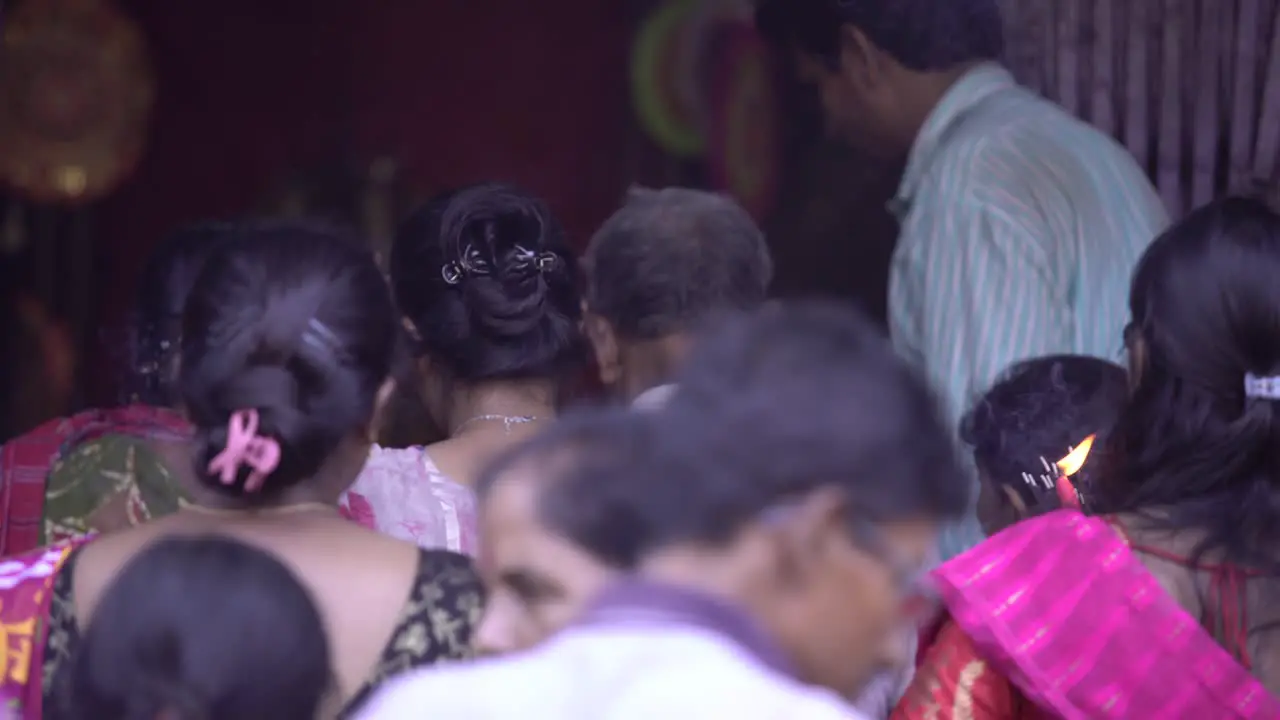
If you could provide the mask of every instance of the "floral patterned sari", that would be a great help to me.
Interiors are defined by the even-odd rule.
[[[171,410],[142,405],[117,408],[86,411],[70,417],[54,420],[0,446],[0,557],[23,554],[47,544],[99,530],[127,526],[177,509],[179,495],[168,469],[149,444],[157,440],[180,440],[190,435],[187,423]]]
[[[934,574],[949,613],[928,649],[910,689],[893,714],[894,720],[1158,718],[1280,718],[1280,703],[1175,601],[1132,553],[1126,540],[1106,521],[1063,510],[1019,523],[939,568]]]
[[[414,543],[425,549],[445,549],[473,556],[478,552],[478,536],[476,498],[471,489],[450,479],[440,472],[423,447],[396,449],[374,445],[365,466],[355,482],[339,499],[339,511],[347,518],[378,532]]]
[[[0,561],[0,711],[0,717],[33,720],[41,719],[43,664],[49,607],[55,576],[73,550],[86,540],[78,539]]]
[[[183,487],[166,461],[157,454],[151,438],[122,434],[111,434],[78,444],[55,463],[47,478],[40,544],[47,545],[82,536],[127,528],[177,511],[186,499]]]

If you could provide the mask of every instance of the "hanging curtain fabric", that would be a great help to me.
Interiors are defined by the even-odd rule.
[[[1007,29],[1007,62],[1022,82],[1121,141],[1147,170],[1174,217],[1227,192],[1258,191],[1275,186],[1280,148],[1280,0],[1002,0]]]

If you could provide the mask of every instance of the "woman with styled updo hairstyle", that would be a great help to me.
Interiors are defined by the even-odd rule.
[[[0,599],[0,622],[39,620],[48,637],[36,640],[28,675],[49,700],[65,680],[93,616],[112,581],[155,541],[194,534],[227,537],[271,554],[289,568],[312,598],[328,635],[335,702],[350,712],[377,686],[401,670],[470,655],[472,629],[482,605],[482,587],[468,557],[443,550],[429,550],[367,530],[341,516],[336,502],[364,466],[384,403],[394,387],[393,372],[402,334],[386,282],[366,246],[322,226],[276,222],[235,225],[227,245],[210,257],[189,296],[183,317],[177,385],[180,403],[193,429],[186,457],[193,480],[189,501],[174,513],[120,531],[78,540],[27,558],[12,560],[9,594]],[[244,630],[231,624],[220,629],[231,636]],[[0,699],[18,694],[0,683]],[[242,652],[253,653],[253,643],[244,643]]]
[[[582,330],[578,269],[560,226],[543,201],[508,185],[486,183],[447,193],[419,208],[398,228],[390,258],[390,275],[397,304],[416,359],[418,388],[427,410],[448,438],[423,448],[394,449],[374,447],[369,463],[342,503],[347,512],[373,528],[426,546],[471,551],[475,548],[473,481],[488,461],[553,418],[562,383],[583,367],[587,351]]]

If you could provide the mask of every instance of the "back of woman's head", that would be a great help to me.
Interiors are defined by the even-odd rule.
[[[205,263],[212,254],[234,235],[232,224],[207,222],[183,227],[166,237],[150,256],[139,281],[135,301],[131,342],[130,381],[126,386],[132,399],[152,405],[172,405],[175,399],[175,358],[180,341],[182,316],[186,301]]]
[[[961,421],[960,434],[963,441],[971,447],[978,467],[993,484],[1013,489],[1029,509],[1056,503],[1056,492],[1038,480],[1047,471],[1042,464],[1056,462],[1091,435],[1105,439],[1128,397],[1127,375],[1119,365],[1097,358],[1067,354],[1032,359],[1014,365],[974,406]],[[1098,463],[1089,461],[1072,478],[1077,488],[1088,488]]]
[[[368,428],[380,389],[390,375],[399,329],[387,286],[368,249],[323,227],[293,222],[273,222],[238,226],[234,242],[210,259],[189,299],[184,317],[180,385],[184,407],[198,434],[197,474],[211,487],[249,502],[273,495],[316,474],[345,439]],[[226,481],[209,470],[210,462],[245,439],[232,422],[256,421],[257,430],[246,434],[276,445],[278,456],[260,488],[251,480],[257,471],[242,466]]]
[[[466,382],[557,376],[575,367],[585,355],[580,327],[581,307],[576,261],[566,245],[561,228],[542,200],[501,184],[481,184],[441,196],[412,214],[397,232],[391,255],[390,270],[398,306],[411,324],[420,349],[454,379]]]
[[[1132,322],[1127,334],[1134,376],[1132,398],[1113,431],[1105,478],[1094,488],[1099,512],[1158,511],[1152,516],[1165,526],[1203,532],[1202,550],[1220,550],[1238,561],[1268,563],[1273,568],[1275,541],[1280,539],[1280,382],[1266,380],[1280,376],[1280,234],[1280,217],[1258,201],[1228,198],[1198,209],[1154,241],[1134,273],[1130,298]],[[1253,378],[1263,385],[1246,391]]]
[[[282,563],[270,555],[230,539],[205,537],[159,540],[128,563],[102,596],[75,656],[58,677],[49,715],[61,720],[314,720],[333,687],[329,647],[319,613],[308,593]]]

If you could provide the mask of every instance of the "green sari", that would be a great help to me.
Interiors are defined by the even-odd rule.
[[[187,499],[176,476],[147,439],[128,435],[106,435],[78,445],[58,459],[48,474],[40,544],[44,545],[132,526],[177,511]]]

